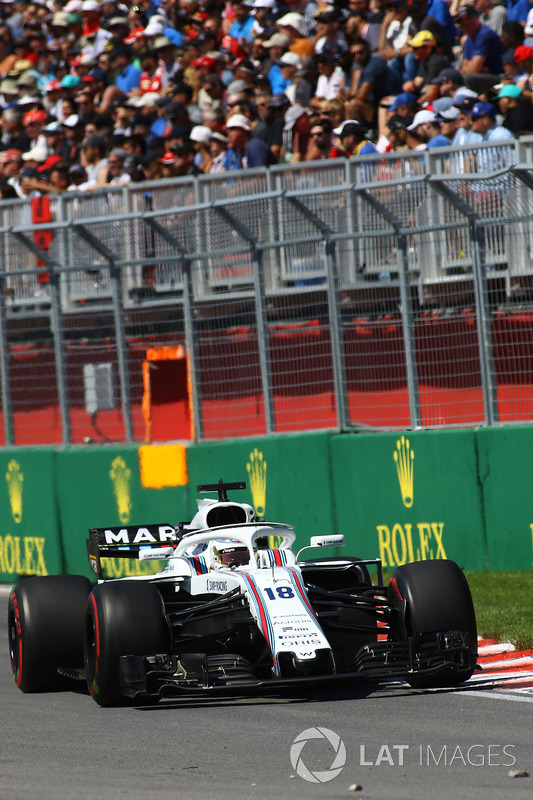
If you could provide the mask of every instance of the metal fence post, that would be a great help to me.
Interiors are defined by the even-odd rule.
[[[6,323],[5,310],[5,288],[6,282],[5,275],[0,276],[0,376],[2,391],[2,406],[4,422],[4,437],[6,446],[15,445],[13,417],[9,368],[9,346]]]

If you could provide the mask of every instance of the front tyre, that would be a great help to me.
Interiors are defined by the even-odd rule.
[[[118,581],[97,585],[87,600],[85,616],[84,656],[87,685],[92,696],[99,705],[107,706],[119,703],[121,696],[119,662],[122,655],[149,655],[169,652],[169,630],[166,622],[162,598],[156,587],[148,583],[136,581]]]
[[[60,667],[73,670],[81,669],[83,664],[83,635],[85,603],[92,587],[90,581],[83,576],[71,575],[31,577],[20,580],[11,591],[8,608],[8,633],[11,666],[16,685],[24,692],[34,692],[64,689],[72,686],[71,681],[57,672]]]
[[[469,679],[475,669],[477,658],[477,629],[474,607],[469,587],[463,572],[455,562],[448,560],[430,560],[405,564],[396,569],[389,584],[388,599],[397,610],[396,620],[393,624],[394,639],[405,640],[411,636],[451,631],[467,631],[469,638],[468,664],[462,668],[445,667],[436,674],[428,675],[410,675],[405,678],[413,688],[423,688],[458,685]]]

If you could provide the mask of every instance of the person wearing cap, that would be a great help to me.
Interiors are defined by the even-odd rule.
[[[438,96],[439,90],[437,85],[431,82],[445,69],[452,66],[447,57],[440,54],[436,51],[436,41],[431,31],[421,30],[414,37],[408,40],[409,46],[413,49],[418,65],[417,73],[413,80],[405,82],[402,87],[404,92],[412,92],[417,95],[419,104],[431,103]]]
[[[124,163],[127,157],[127,153],[123,148],[115,147],[110,151],[107,161],[107,165],[100,170],[97,180],[97,184],[88,186],[89,190],[100,188],[106,186],[110,186],[125,185],[131,182],[131,177],[124,167]]]
[[[296,163],[306,160],[306,156],[310,146],[311,141],[310,134],[310,121],[309,117],[310,113],[308,108],[297,104],[293,104],[286,109],[284,113],[283,148],[283,159],[285,162]]]
[[[289,48],[290,40],[286,34],[280,32],[273,34],[271,38],[263,42],[263,47],[268,50],[271,65],[268,70],[267,74],[271,87],[272,94],[282,93],[285,89],[288,82],[284,80],[279,66],[279,61],[284,52]]]
[[[255,106],[258,118],[253,130],[254,137],[261,139],[270,148],[276,159],[280,159],[283,141],[283,133],[284,121],[283,116],[285,107],[281,105],[277,108],[271,104],[271,95],[265,91],[255,96]]]
[[[297,55],[301,59],[312,57],[315,53],[315,46],[311,40],[306,35],[307,26],[303,15],[294,12],[290,12],[280,17],[276,22],[276,26],[280,31],[288,36],[290,40],[289,51]]]
[[[220,131],[212,131],[210,141],[209,147],[211,158],[211,163],[207,171],[210,174],[217,174],[224,171],[224,162],[226,157],[227,145],[227,136]]]
[[[26,112],[22,118],[22,124],[25,131],[17,138],[17,145],[24,153],[31,148],[37,146],[44,148],[46,151],[46,139],[42,133],[42,129],[48,121],[48,115],[43,109],[39,109]]]
[[[263,141],[253,136],[250,120],[240,114],[233,114],[226,123],[226,131],[228,139],[228,148],[224,164],[225,171],[232,171],[242,169],[268,166],[276,163],[276,159],[267,144]]]
[[[506,84],[499,89],[495,99],[497,101],[500,113],[503,115],[503,123],[504,127],[512,132],[515,136],[519,136],[533,133],[533,107],[529,101],[524,101],[523,94],[523,90],[515,84]]]
[[[472,77],[467,83],[471,88],[481,91],[489,86],[491,80],[493,86],[497,81],[497,76],[503,72],[502,56],[504,51],[504,47],[498,34],[482,23],[474,6],[464,5],[458,9],[455,18],[466,37],[464,41],[462,62],[460,68],[463,75],[474,76],[484,76],[489,73],[485,80],[477,80]]]
[[[361,37],[351,43],[350,51],[354,61],[352,69],[350,87],[347,91],[346,98],[345,111],[347,118],[354,118],[363,123],[373,125],[377,124],[377,110],[382,100],[386,97],[396,94],[399,88],[399,82],[394,72],[388,68],[387,64],[379,54],[371,54],[368,42]]]
[[[176,58],[176,46],[167,36],[160,36],[155,38],[153,44],[153,48],[157,54],[162,71],[161,78],[162,88],[165,89],[169,86],[171,81],[179,72],[180,66]]]
[[[302,76],[303,64],[300,58],[296,53],[290,51],[283,54],[280,59],[279,64],[280,69],[283,79],[288,82],[284,91],[291,103],[297,103],[305,106],[309,105],[312,94],[312,88],[308,81]]]
[[[460,113],[458,108],[452,105],[448,108],[439,111],[438,114],[440,121],[441,132],[450,142],[452,144],[459,126]]]
[[[254,19],[250,32],[254,41],[256,37],[263,36],[267,38],[275,31],[272,19],[272,13],[275,6],[275,0],[251,0],[248,4],[253,10],[253,15]]]
[[[58,121],[49,123],[43,127],[42,132],[46,140],[47,151],[49,155],[57,155],[62,161],[66,160],[69,154],[69,149],[65,139],[65,129]]]
[[[449,67],[442,70],[431,82],[438,88],[438,97],[449,97],[453,98],[457,90],[464,85],[464,78],[460,71],[453,67]]]
[[[115,76],[114,84],[110,85],[105,89],[99,109],[102,114],[108,114],[115,100],[123,101],[128,97],[134,96],[139,94],[139,88],[140,78],[142,70],[134,63],[130,62],[131,54],[131,48],[127,45],[123,44],[113,49],[110,53],[110,59],[111,69],[115,72]]]
[[[374,154],[378,152],[374,144],[368,141],[365,136],[365,130],[362,124],[358,121],[354,119],[350,119],[344,121],[339,128],[334,129],[333,132],[340,140],[347,157],[356,156],[362,156]]]
[[[189,139],[172,145],[170,149],[174,156],[174,174],[177,178],[189,175],[197,175],[202,174],[201,169],[195,165],[194,160],[196,152],[192,143]]]
[[[482,142],[482,135],[472,130],[472,117],[468,112],[478,100],[477,96],[475,97],[469,97],[464,95],[464,89],[462,95],[459,90],[454,97],[454,105],[458,108],[459,114],[457,125],[457,129],[452,140],[452,146],[472,145]],[[464,161],[463,154],[459,153],[459,157]]]
[[[387,131],[386,136],[381,136],[376,145],[378,152],[386,152],[406,150],[409,149],[407,144],[406,137],[407,128],[412,122],[414,117],[410,115],[403,117],[394,114],[387,122]],[[393,171],[390,177],[397,177]]]
[[[341,23],[341,16],[338,10],[333,7],[327,7],[319,10],[315,17],[316,27],[315,50],[315,54],[318,55],[324,52],[325,48],[338,53],[339,57],[345,55],[348,51],[348,46]]]
[[[497,124],[496,119],[496,109],[490,102],[477,101],[467,113],[472,117],[472,127],[474,131],[481,134],[483,141],[500,141],[512,138],[512,132],[503,126]]]
[[[209,147],[211,139],[212,133],[211,129],[203,125],[195,125],[191,130],[190,135],[190,139],[195,150],[194,163],[203,173],[208,172],[211,165],[211,156]]]
[[[213,73],[205,76],[202,81],[201,87],[198,92],[197,103],[203,113],[218,108],[222,108],[222,102],[225,90],[224,85],[219,75]]]
[[[533,99],[531,80],[530,76],[533,70],[533,48],[528,45],[521,45],[514,50],[514,60],[519,72],[512,81],[525,91],[525,97],[530,100]]]
[[[2,159],[3,165],[2,174],[0,178],[0,185],[4,185],[8,184],[13,186],[13,178],[15,180],[23,165],[24,164],[21,151],[14,148],[10,148],[2,152]]]
[[[335,48],[327,43],[316,57],[319,76],[317,82],[315,94],[311,99],[309,103],[310,107],[320,112],[323,106],[325,100],[335,99],[344,100],[346,84],[346,76],[342,68],[339,63],[340,59],[340,52]]]

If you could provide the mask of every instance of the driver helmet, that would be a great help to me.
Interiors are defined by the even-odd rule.
[[[212,563],[215,568],[224,566],[228,567],[237,566],[241,566],[249,563],[250,556],[248,548],[240,542],[231,540],[214,540],[212,547]]]

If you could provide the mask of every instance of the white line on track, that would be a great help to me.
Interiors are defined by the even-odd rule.
[[[523,695],[515,692],[511,693],[507,693],[491,691],[481,691],[463,690],[459,692],[459,694],[473,697],[482,697],[497,700],[504,700],[529,703],[533,703],[533,696]]]

